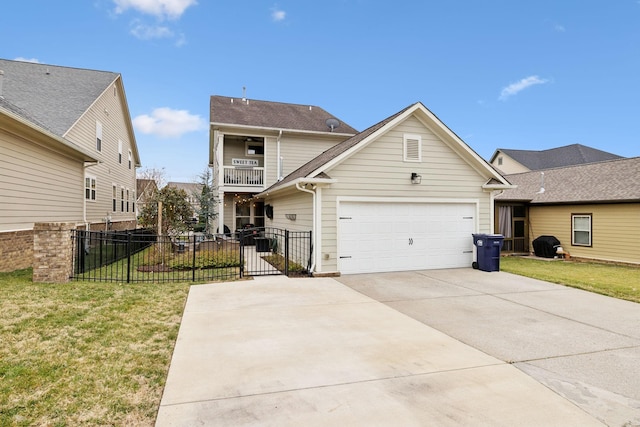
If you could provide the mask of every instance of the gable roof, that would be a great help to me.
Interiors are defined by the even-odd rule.
[[[623,158],[622,156],[592,148],[581,144],[573,144],[571,145],[544,150],[525,150],[507,149],[501,148],[497,150],[491,158],[490,162],[494,161],[500,151],[504,153],[524,166],[531,170],[538,170],[598,162]]]
[[[6,102],[12,105],[22,113],[25,118],[47,129],[58,136],[63,136],[95,101],[120,75],[117,73],[65,67],[36,63],[0,59],[0,68],[4,73],[0,94]]]
[[[533,204],[543,204],[605,202],[627,202],[631,201],[640,202],[640,157],[636,157],[546,170],[507,175],[508,180],[518,187],[507,190],[501,195],[496,197],[496,201],[527,201]],[[544,192],[539,191],[544,186]]]
[[[357,130],[342,121],[332,132],[327,123],[327,119],[337,119],[320,107],[315,106],[284,103],[217,96],[211,96],[210,103],[210,121],[212,125],[238,126],[265,129],[297,131],[320,133],[331,133],[349,135],[357,134]]]
[[[416,114],[435,126],[434,129],[439,130],[442,136],[449,139],[454,145],[460,148],[459,153],[476,164],[478,168],[482,169],[487,173],[488,179],[487,185],[498,187],[503,186],[510,186],[509,182],[503,177],[490,165],[476,153],[421,103],[417,102],[372,126],[360,133],[328,149],[284,178],[267,189],[262,194],[277,190],[303,178],[320,179],[329,179],[326,170],[362,148],[388,130],[411,115]]]
[[[166,186],[175,188],[179,190],[183,190],[190,196],[195,193],[198,194],[202,192],[203,184],[198,183],[186,182],[167,182]]]

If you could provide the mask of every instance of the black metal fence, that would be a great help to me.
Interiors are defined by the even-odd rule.
[[[72,230],[74,245],[72,279],[77,280],[126,282],[202,282],[234,279],[249,276],[283,274],[288,275],[309,275],[312,255],[311,232],[295,232],[273,228],[251,228],[234,233],[207,235],[197,233],[183,236],[158,236],[151,230],[143,229],[120,232]]]

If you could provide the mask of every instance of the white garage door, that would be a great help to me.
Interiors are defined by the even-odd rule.
[[[339,268],[342,274],[448,268],[470,267],[473,260],[473,244],[472,233],[474,233],[476,209],[474,204],[458,203],[393,203],[341,202],[339,210]]]

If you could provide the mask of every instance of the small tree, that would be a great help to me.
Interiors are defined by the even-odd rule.
[[[194,192],[193,196],[198,202],[198,207],[195,212],[198,216],[198,228],[202,230],[207,234],[210,234],[212,221],[218,215],[215,209],[217,201],[213,186],[213,179],[212,174],[209,168],[206,168],[205,171],[198,176],[198,183],[201,188],[200,192]]]
[[[187,195],[184,190],[169,186],[165,186],[154,195],[153,200],[145,205],[139,216],[139,222],[142,226],[149,227],[157,227],[158,221],[158,205],[161,204],[162,208],[162,221],[161,230],[163,235],[175,235],[188,230],[190,218],[193,216],[193,210],[187,199]]]

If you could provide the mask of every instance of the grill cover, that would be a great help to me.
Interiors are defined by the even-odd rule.
[[[556,247],[561,245],[560,241],[554,236],[540,236],[532,242],[534,250],[535,255],[539,257],[549,258],[553,258],[557,255],[556,252]]]

